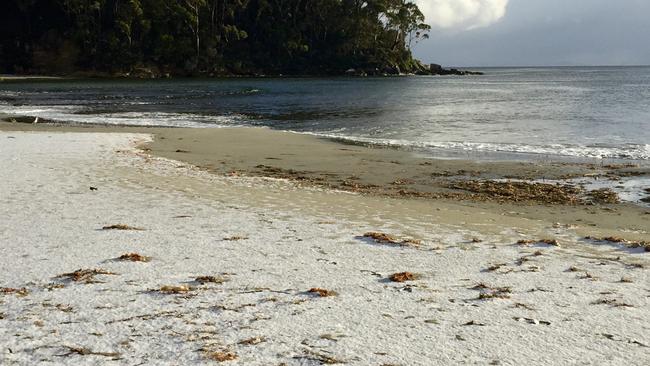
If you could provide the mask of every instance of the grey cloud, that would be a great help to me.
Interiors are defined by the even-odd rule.
[[[417,45],[414,54],[427,62],[435,62],[453,66],[568,65],[631,65],[650,64],[650,0],[510,0],[505,16],[498,23],[483,28],[463,31],[456,29],[434,29],[429,40]]]

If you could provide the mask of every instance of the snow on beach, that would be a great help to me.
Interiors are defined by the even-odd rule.
[[[537,364],[541,365],[574,363],[643,365],[650,363],[648,254],[615,246],[595,246],[577,241],[570,229],[548,227],[561,246],[538,243],[516,245],[528,228],[502,227],[498,236],[415,218],[382,222],[381,212],[359,214],[355,209],[333,206],[330,212],[304,210],[321,202],[348,202],[356,207],[371,199],[343,193],[299,190],[286,181],[214,176],[173,161],[150,157],[134,148],[150,136],[134,134],[0,132],[0,364],[189,364],[294,365],[343,364],[358,365]],[[367,231],[386,231],[399,237],[422,240],[397,245],[361,237]],[[391,274],[409,271],[401,277],[407,282],[391,282]],[[347,212],[344,220],[333,212]],[[129,252],[137,255],[118,259]]]

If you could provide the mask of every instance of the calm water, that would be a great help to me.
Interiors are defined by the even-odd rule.
[[[354,142],[382,144],[413,148],[431,156],[455,156],[547,159],[594,158],[640,160],[650,161],[650,67],[632,68],[563,68],[485,69],[486,75],[474,77],[422,77],[384,78],[177,80],[137,81],[94,81],[14,82],[0,83],[0,113],[32,116],[78,123],[210,127],[255,125],[340,138]]]

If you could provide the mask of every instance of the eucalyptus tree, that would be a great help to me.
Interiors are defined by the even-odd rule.
[[[21,71],[38,70],[66,72],[71,70],[115,72],[126,72],[135,68],[150,68],[174,74],[201,73],[285,73],[294,74],[339,73],[349,68],[372,70],[397,67],[407,70],[415,65],[410,50],[411,43],[427,37],[429,26],[424,23],[424,17],[413,1],[401,0],[4,0],[6,12],[0,14],[0,71]]]

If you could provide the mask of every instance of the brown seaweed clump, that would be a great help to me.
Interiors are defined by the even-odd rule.
[[[101,356],[115,358],[120,356],[122,354],[115,352],[97,352],[84,347],[68,346],[64,346],[68,351],[68,353],[61,356],[79,355],[83,356],[90,355]]]
[[[159,292],[166,294],[175,294],[186,293],[192,291],[192,288],[188,286],[182,285],[177,286],[171,285],[164,285],[166,286],[162,286],[159,290]]]
[[[151,257],[141,255],[137,253],[127,253],[118,257],[117,260],[123,261],[140,262],[149,262],[151,259]]]
[[[559,246],[559,242],[555,239],[543,239],[537,240],[527,239],[518,240],[516,244],[521,245],[527,245],[539,243],[546,244],[552,246]]]
[[[527,182],[500,182],[485,180],[470,180],[453,183],[449,188],[464,190],[478,194],[489,200],[507,201],[516,202],[534,202],[550,204],[576,204],[580,201],[578,196],[581,191],[578,187],[567,185]]]
[[[110,225],[102,227],[102,230],[126,230],[141,231],[145,229],[131,226],[124,224],[113,224],[115,225]]]
[[[239,357],[234,353],[230,352],[222,352],[218,351],[216,352],[210,352],[206,354],[206,357],[211,360],[219,362],[223,362],[235,360]]]
[[[639,248],[643,248],[645,252],[650,252],[650,242],[646,241],[637,241],[627,240],[623,238],[611,236],[612,237],[603,237],[603,238],[587,236],[585,239],[588,240],[613,243],[620,244],[628,248],[634,249]]]
[[[236,241],[245,240],[249,239],[249,237],[240,235],[235,235],[237,236],[226,237],[222,239],[225,241]]]
[[[262,336],[259,336],[255,337],[249,338],[239,341],[238,344],[243,345],[256,345],[262,343],[266,341],[266,338]]]
[[[28,296],[29,292],[26,288],[13,288],[3,287],[1,288],[0,289],[0,294],[14,294],[20,297]]]
[[[488,288],[482,291],[481,292],[478,297],[479,300],[502,299],[507,299],[511,297],[512,291],[510,287],[498,287],[496,288]]]
[[[488,272],[493,272],[497,271],[507,265],[504,263],[499,263],[491,265],[484,270]]]
[[[81,282],[87,284],[101,282],[97,280],[96,281],[95,276],[100,275],[116,275],[116,273],[101,269],[79,269],[75,271],[70,273],[65,273],[58,276],[56,278],[66,279],[75,282]]]
[[[221,284],[227,281],[227,279],[222,277],[212,276],[200,276],[195,278],[195,281],[201,284],[212,283]]]
[[[414,273],[408,272],[401,272],[399,273],[395,273],[389,276],[389,280],[393,282],[397,282],[400,283],[408,281],[413,281],[418,279],[419,275]]]
[[[587,195],[592,203],[601,204],[615,204],[620,203],[620,200],[618,194],[609,188],[603,188],[601,189],[593,190],[587,193]]]
[[[479,300],[496,299],[496,298],[505,299],[509,298],[512,291],[511,287],[494,287],[487,284],[480,282],[469,289],[481,291],[478,297]]]
[[[416,246],[421,244],[420,240],[405,238],[407,239],[399,239],[392,235],[380,232],[366,232],[362,237],[373,239],[377,243],[388,244],[392,245],[405,246],[414,245]]]
[[[338,293],[334,291],[321,288],[311,288],[306,292],[315,294],[321,297],[329,297],[338,295]]]

